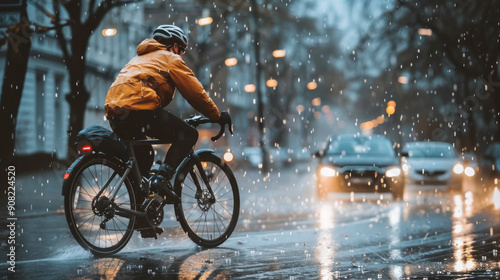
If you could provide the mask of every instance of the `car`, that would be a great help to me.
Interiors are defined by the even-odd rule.
[[[476,175],[479,171],[479,165],[477,155],[473,153],[469,152],[464,152],[460,157],[464,168],[464,172],[465,178],[477,177]]]
[[[453,145],[445,142],[423,141],[418,141],[405,144],[402,150],[402,166],[405,176],[407,184],[415,184],[427,186],[442,185],[460,191],[462,190],[464,170],[465,169],[457,152]]]
[[[482,154],[479,160],[479,168],[481,175],[482,179],[484,180],[487,185],[498,184],[498,180],[500,177],[500,142],[494,142],[489,144]]]
[[[401,169],[400,160],[395,151],[392,143],[385,135],[351,135],[347,134],[330,138],[325,149],[315,153],[315,157],[319,158],[319,162],[316,174],[317,178],[316,191],[317,195],[321,199],[325,198],[330,192],[373,192],[378,193],[391,192],[394,199],[399,200],[403,199],[405,188],[404,175]]]

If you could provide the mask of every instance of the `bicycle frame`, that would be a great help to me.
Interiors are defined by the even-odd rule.
[[[136,156],[136,146],[147,145],[170,144],[169,142],[156,139],[132,140],[126,141],[122,147],[103,146],[91,129],[83,134],[90,139],[88,144],[86,139],[80,140],[77,144],[83,155],[74,161],[64,175],[62,193],[65,198],[65,212],[69,227],[77,242],[84,248],[96,255],[108,255],[120,251],[127,243],[136,229],[143,238],[155,238],[164,231],[160,227],[164,217],[163,207],[168,204],[173,204],[176,218],[183,230],[195,244],[209,248],[222,244],[232,233],[237,223],[240,204],[237,182],[230,168],[211,149],[193,150],[179,164],[173,183],[173,193],[164,198],[150,190],[150,178],[142,176]],[[226,112],[223,122],[215,122],[199,116],[186,119],[186,123],[196,128],[199,124],[216,123],[220,125],[220,132],[211,140],[215,141],[223,135],[226,125],[232,134],[231,117]],[[122,221],[120,217],[130,219]]]
[[[140,145],[169,144],[169,142],[164,142],[157,139],[150,140],[131,140],[127,141],[129,155],[129,159],[127,163],[125,163],[125,170],[116,188],[115,188],[110,196],[110,200],[117,216],[130,217],[130,215],[141,216],[145,216],[145,212],[122,208],[114,203],[114,199],[129,174],[132,173],[138,183],[138,187],[137,191],[141,191],[146,197],[149,193],[149,185],[144,183],[141,177],[138,164],[135,155],[133,147]],[[183,160],[179,166],[180,170],[190,159],[194,161],[204,185],[210,193],[213,198],[214,194],[204,170],[199,156],[204,153],[214,153],[214,151],[209,149],[203,149],[195,151],[194,150]],[[197,190],[195,199],[200,197],[202,192],[202,188],[197,176],[194,175],[195,170],[190,170],[191,174]],[[94,198],[95,202],[99,199],[101,195],[108,187],[110,183],[117,175],[115,171],[99,192]],[[173,182],[177,182],[178,179],[177,174]]]

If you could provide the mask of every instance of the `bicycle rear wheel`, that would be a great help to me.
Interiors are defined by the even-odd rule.
[[[89,250],[96,255],[109,255],[120,251],[129,241],[133,233],[135,216],[126,217],[115,215],[111,200],[111,195],[116,189],[123,174],[123,170],[117,160],[100,155],[93,155],[82,159],[74,168],[68,180],[70,180],[69,190],[65,198],[65,212],[69,227],[75,239],[84,249]],[[136,204],[132,183],[126,178],[113,201],[119,208],[134,209]],[[96,195],[102,191],[99,199],[95,199]],[[107,222],[103,223],[107,218]]]
[[[176,183],[175,191],[180,197],[181,202],[175,205],[176,213],[178,219],[183,229],[188,235],[193,242],[203,247],[209,248],[217,246],[227,240],[232,233],[237,223],[240,205],[238,186],[235,177],[228,165],[218,157],[212,154],[201,154],[200,158],[202,162],[203,170],[209,181],[213,194],[207,189],[196,165],[193,160],[189,161],[179,172],[178,176],[183,179]],[[201,191],[196,187],[197,183],[201,187]]]

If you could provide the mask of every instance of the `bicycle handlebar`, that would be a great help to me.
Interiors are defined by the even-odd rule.
[[[195,127],[196,127],[201,124],[212,123],[216,123],[220,125],[220,130],[216,136],[212,137],[211,138],[212,142],[217,140],[223,135],[225,131],[226,125],[228,126],[228,129],[232,136],[233,132],[232,121],[230,117],[228,123],[221,124],[221,123],[214,121],[202,116],[195,116],[188,119],[185,119],[185,122]]]

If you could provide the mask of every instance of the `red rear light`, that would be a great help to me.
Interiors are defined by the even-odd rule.
[[[83,145],[81,148],[82,152],[88,152],[92,151],[92,149],[91,145]]]
[[[70,173],[65,173],[64,176],[64,180],[68,179],[70,175]]]

